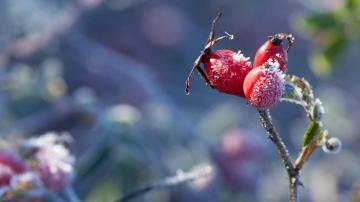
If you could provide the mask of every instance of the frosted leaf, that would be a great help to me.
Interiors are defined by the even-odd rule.
[[[323,116],[325,112],[325,110],[323,106],[321,101],[318,99],[316,99],[314,103],[313,109],[312,111],[314,120],[319,122],[320,121],[321,121]]]
[[[287,81],[285,83],[285,90],[280,100],[283,101],[289,102],[301,105],[305,105],[304,101],[302,100],[303,96],[301,89],[292,83]]]
[[[315,118],[314,117],[313,108],[314,110],[315,101],[314,94],[311,86],[308,81],[307,82],[304,78],[300,78],[296,76],[292,75],[285,75],[284,79],[288,82],[291,83],[301,91],[302,96],[301,101],[302,99],[302,103],[301,105],[303,106],[306,113],[309,118],[314,121],[319,121],[319,119]]]
[[[312,88],[308,81],[307,81],[303,78],[298,77],[293,75],[285,75],[284,79],[289,82],[292,83],[300,89],[302,93],[303,97],[302,99],[307,103],[309,104],[310,103],[314,100],[314,96]]]

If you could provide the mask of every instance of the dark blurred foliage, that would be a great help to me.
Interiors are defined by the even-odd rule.
[[[302,173],[305,186],[301,191],[302,201],[349,201],[354,184],[360,179],[359,142],[359,111],[360,88],[357,77],[360,72],[357,60],[359,49],[355,42],[359,27],[359,1],[348,1],[346,6],[339,0],[328,0],[323,3],[313,3],[321,1],[260,1],[212,0],[206,1],[172,0],[2,0],[0,4],[0,115],[1,137],[10,141],[51,131],[69,131],[74,137],[75,141],[71,148],[77,156],[77,178],[73,186],[82,200],[91,202],[110,201],[148,183],[174,174],[179,169],[187,170],[205,164],[213,166],[216,171],[215,177],[207,180],[152,192],[134,201],[215,201],[285,201],[288,192],[286,174],[274,149],[258,125],[256,111],[246,105],[245,101],[237,97],[221,94],[205,86],[196,74],[193,78],[190,97],[184,95],[184,79],[205,41],[212,18],[221,10],[224,14],[218,32],[225,30],[235,35],[235,40],[225,42],[217,47],[239,49],[252,58],[256,50],[265,40],[267,36],[279,32],[293,32],[297,40],[289,55],[288,73],[306,77],[313,85],[316,93],[323,101],[326,111],[324,123],[331,133],[341,138],[344,144],[343,152],[335,156],[326,155],[319,151],[312,157]],[[306,119],[300,107],[282,103],[272,109],[275,124],[294,155],[298,152],[301,137],[305,129]],[[325,82],[317,80],[307,66],[308,54],[320,54],[316,68],[328,63],[335,66],[331,77]],[[238,152],[239,156],[234,159],[229,153]],[[305,16],[300,25],[297,16]],[[336,56],[346,50],[340,59]]]

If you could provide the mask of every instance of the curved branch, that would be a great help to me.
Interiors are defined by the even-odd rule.
[[[273,143],[275,145],[278,152],[282,160],[287,172],[289,180],[289,190],[290,192],[289,197],[289,201],[292,202],[298,202],[298,185],[302,185],[299,178],[299,173],[297,169],[296,170],[292,162],[288,151],[285,145],[280,136],[275,129],[272,123],[270,114],[269,110],[258,110],[260,117],[259,119],[262,126],[267,132],[268,137]]]

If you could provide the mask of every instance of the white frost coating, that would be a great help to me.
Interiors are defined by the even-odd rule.
[[[278,71],[272,72],[267,69],[263,69],[262,71],[265,71],[265,75],[259,78],[259,79],[255,84],[250,95],[250,99],[248,100],[249,104],[259,109],[266,109],[272,107],[281,97],[285,89],[285,83],[281,75]]]
[[[278,61],[279,60],[274,60],[273,58],[269,58],[264,64],[265,64],[265,66],[269,67],[267,68],[273,71],[279,71],[280,65]]]
[[[73,138],[67,133],[63,133],[59,134],[52,132],[48,132],[41,136],[28,139],[22,143],[22,146],[25,147],[38,147],[40,148],[45,146],[49,147],[55,144],[71,143],[73,140]]]
[[[295,95],[301,98],[303,97],[302,89],[296,86],[295,85],[294,90]]]
[[[36,165],[36,170],[37,174],[44,183],[51,189],[56,191],[61,189],[68,185],[72,180],[74,176],[75,169],[74,168],[75,158],[64,145],[65,142],[73,141],[72,140],[71,136],[67,134],[59,134],[50,132],[41,136],[34,138],[28,140],[23,143],[24,147],[29,149],[33,148],[37,151],[35,155]]]
[[[0,164],[0,173],[1,175],[5,175],[6,174],[11,175],[15,173],[10,167],[6,165]]]
[[[242,54],[240,50],[236,53],[232,55],[234,56],[232,56],[234,60],[238,62],[243,61],[247,61],[245,62],[249,61],[250,57],[246,57]]]
[[[325,112],[325,110],[320,100],[317,98],[315,101],[314,105],[312,110],[314,118],[317,121],[321,121]]]
[[[12,178],[10,183],[12,188],[15,189],[18,187],[20,187],[25,184],[29,185],[29,187],[34,188],[38,188],[43,186],[42,182],[40,181],[34,172],[29,172],[31,171],[23,173],[22,174],[16,175]]]
[[[323,152],[324,151],[326,153],[336,154],[340,152],[342,148],[342,143],[338,138],[334,137],[333,137],[329,139],[322,145]]]
[[[275,55],[276,57],[281,59],[282,57],[283,56],[279,53],[276,53]]]
[[[204,67],[205,65],[205,73],[210,82],[215,88],[221,92],[242,96],[244,95],[242,88],[243,82],[247,74],[251,69],[251,62],[249,61],[250,57],[245,57],[240,51],[236,52],[228,51],[220,51],[220,50],[216,52],[218,55],[205,62]]]
[[[290,82],[286,82],[285,80],[285,90],[280,100],[281,101],[286,101],[291,103],[300,104],[298,105],[303,105],[302,96],[303,98],[302,89],[296,86],[292,83]],[[283,77],[284,79],[284,75],[283,73]]]
[[[318,113],[324,114],[325,112],[325,110],[320,99],[317,98],[315,101],[315,106],[318,106],[317,110],[318,108]]]

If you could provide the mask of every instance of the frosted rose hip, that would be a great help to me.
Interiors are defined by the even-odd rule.
[[[247,74],[251,69],[251,62],[249,62],[249,58],[247,58],[239,52],[235,52],[231,50],[218,50],[211,53],[204,61],[205,73],[208,79],[212,86],[221,92],[225,93],[239,96],[244,97],[243,87],[243,83],[245,78]]]
[[[254,107],[260,109],[266,109],[271,107],[278,102],[281,97],[283,93],[285,84],[281,74],[276,66],[272,66],[267,64],[259,68],[255,68],[249,72],[245,79],[244,84],[244,90],[245,96],[249,104]]]
[[[278,67],[281,72],[286,72],[287,58],[287,51],[294,41],[294,37],[291,34],[279,33],[273,36],[272,36],[258,49],[254,58],[254,62],[253,64],[254,68],[260,67],[269,60],[273,60],[278,62],[279,63],[279,67]],[[288,41],[288,46],[289,46],[286,50],[283,43],[284,39]]]

